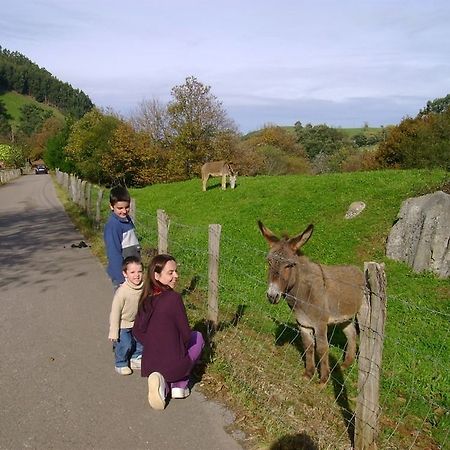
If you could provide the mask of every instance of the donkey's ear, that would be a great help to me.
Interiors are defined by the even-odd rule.
[[[312,234],[314,227],[311,223],[305,230],[304,232],[290,239],[289,240],[288,242],[292,249],[296,252],[308,241]]]
[[[258,220],[258,225],[263,236],[269,244],[271,246],[275,243],[279,241],[279,238],[274,235],[273,232],[266,228],[260,220]]]

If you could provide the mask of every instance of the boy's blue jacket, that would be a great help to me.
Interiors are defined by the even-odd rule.
[[[107,273],[115,284],[123,283],[125,280],[122,271],[122,263],[123,259],[129,256],[136,256],[140,257],[140,246],[135,231],[134,224],[129,216],[122,219],[112,212],[104,228],[104,239],[108,261]]]

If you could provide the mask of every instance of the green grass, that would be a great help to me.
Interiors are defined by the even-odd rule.
[[[62,120],[64,117],[62,113],[56,108],[36,101],[34,98],[22,95],[12,91],[1,94],[0,92],[0,100],[4,102],[7,111],[12,117],[11,123],[13,128],[17,128],[19,122],[20,114],[20,108],[25,104],[33,104],[38,106],[46,110],[51,110],[57,118]]]
[[[412,430],[419,425],[425,435],[441,442],[447,439],[450,378],[445,369],[450,361],[448,283],[428,274],[415,274],[404,265],[387,260],[384,256],[385,241],[403,200],[411,196],[424,193],[441,184],[448,174],[442,171],[378,171],[366,173],[336,174],[317,176],[292,176],[240,178],[237,190],[220,191],[217,180],[213,179],[207,192],[201,192],[199,180],[155,186],[131,191],[136,200],[138,230],[145,230],[143,238],[151,246],[156,246],[156,209],[164,209],[171,220],[169,249],[180,261],[186,281],[197,276],[199,291],[205,293],[207,289],[207,224],[218,223],[222,225],[220,284],[221,313],[227,318],[243,304],[247,310],[243,317],[246,326],[254,332],[275,338],[280,329],[280,322],[288,325],[288,335],[296,327],[286,305],[275,307],[268,304],[265,298],[265,262],[266,244],[259,233],[256,222],[260,218],[274,233],[286,232],[290,235],[301,233],[310,222],[315,225],[315,232],[303,251],[313,259],[327,264],[350,263],[362,266],[365,261],[385,262],[388,282],[388,314],[383,368],[384,374],[381,397],[384,417],[397,425],[394,434],[384,431],[382,438],[401,446]],[[349,203],[362,199],[368,207],[361,215],[349,222],[343,219]],[[355,370],[346,380],[348,395],[356,395],[357,374]],[[297,377],[304,370],[294,353],[292,369]],[[341,357],[341,349],[332,349],[336,359]]]
[[[137,207],[136,227],[144,247],[157,247],[156,210],[164,209],[170,218],[169,251],[179,260],[181,277],[180,289],[185,290],[185,301],[192,323],[200,326],[206,315],[208,265],[208,224],[222,224],[219,293],[220,297],[219,330],[215,336],[211,359],[202,383],[216,397],[220,397],[236,410],[239,423],[254,440],[250,447],[268,445],[283,436],[297,435],[302,430],[322,448],[349,448],[345,419],[354,410],[357,391],[357,365],[353,365],[348,372],[342,373],[336,364],[331,382],[322,390],[315,379],[311,384],[302,379],[304,367],[299,355],[299,340],[294,321],[286,304],[270,305],[265,298],[267,246],[257,227],[258,218],[279,236],[283,231],[292,236],[303,231],[310,222],[315,225],[314,234],[303,250],[311,259],[329,264],[351,263],[362,267],[365,261],[385,262],[388,285],[387,316],[381,394],[382,415],[379,448],[444,448],[449,445],[450,413],[450,390],[449,283],[430,274],[415,274],[406,265],[388,260],[384,255],[386,239],[402,203],[406,198],[432,191],[449,177],[445,171],[412,170],[408,171],[383,171],[309,176],[241,177],[235,190],[220,191],[218,178],[210,180],[208,192],[202,192],[200,179],[130,190]],[[341,360],[343,343],[341,334],[330,330],[332,362]],[[343,218],[349,203],[361,199],[368,205],[361,215],[349,221]]]

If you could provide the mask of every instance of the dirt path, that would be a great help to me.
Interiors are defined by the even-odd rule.
[[[0,187],[0,299],[2,323],[0,327],[1,356],[0,371],[0,449],[164,449],[229,450],[241,448],[235,440],[224,431],[224,426],[231,421],[231,414],[194,391],[188,399],[171,401],[164,412],[153,411],[146,401],[146,380],[137,374],[125,377],[115,374],[112,350],[107,337],[109,308],[112,298],[112,289],[103,267],[87,248],[71,248],[71,243],[77,243],[83,238],[74,228],[57,199],[51,179],[48,175],[28,175]]]

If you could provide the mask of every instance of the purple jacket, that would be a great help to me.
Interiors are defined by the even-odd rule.
[[[138,341],[142,343],[144,347],[141,366],[141,375],[146,378],[154,371],[160,372],[168,382],[178,381],[188,376],[193,364],[188,354],[188,346],[191,336],[191,332],[181,295],[175,291],[169,290],[146,300],[146,311],[139,310],[135,319],[133,330],[133,334]]]

